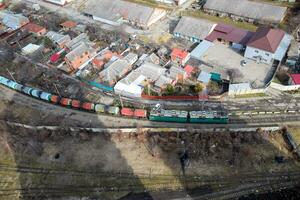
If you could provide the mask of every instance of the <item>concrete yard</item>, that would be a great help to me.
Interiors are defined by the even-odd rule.
[[[259,65],[256,61],[245,58],[244,56],[226,45],[218,43],[216,43],[206,51],[201,58],[204,64],[199,65],[200,70],[203,70],[209,72],[218,72],[222,74],[226,75],[228,70],[234,70],[239,71],[241,75],[236,77],[231,81],[234,83],[245,82],[249,82],[250,84],[255,82],[257,86],[264,86],[265,79],[266,79],[271,71],[272,66],[267,64],[259,63]],[[242,66],[241,63],[244,60],[248,63],[244,66]]]

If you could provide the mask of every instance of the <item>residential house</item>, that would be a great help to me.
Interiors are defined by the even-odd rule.
[[[13,30],[16,30],[24,26],[29,23],[29,19],[21,14],[17,14],[5,12],[3,17],[2,22],[5,26]]]
[[[172,66],[168,71],[168,77],[169,77],[177,82],[178,81],[182,82],[187,78],[187,74],[185,70],[183,68],[176,66]]]
[[[99,74],[99,81],[107,84],[110,86],[112,86],[119,80],[129,72],[131,71],[132,67],[132,65],[127,61],[129,60],[123,59],[122,58],[116,60],[110,65],[102,71]]]
[[[76,27],[77,25],[77,23],[73,21],[67,20],[69,21],[66,21],[60,24],[61,27],[66,30],[69,30]]]
[[[184,68],[184,70],[186,73],[187,78],[190,78],[194,72],[195,71],[194,67],[190,65],[186,65]]]
[[[73,70],[76,70],[82,65],[94,56],[95,56],[96,52],[96,50],[88,45],[84,43],[81,44],[71,51],[65,56],[65,60],[69,68]]]
[[[172,51],[171,55],[171,59],[172,61],[181,65],[183,65],[189,60],[190,56],[190,54],[188,52],[178,48],[174,48]]]
[[[66,43],[67,43],[72,40],[71,39],[69,35],[63,35],[63,34],[52,31],[50,31],[46,34],[46,38],[47,37],[60,48],[65,48]]]
[[[46,28],[39,25],[32,23],[30,23],[24,26],[25,31],[26,29],[29,33],[33,33],[36,36],[41,36],[45,35],[47,31]]]
[[[83,43],[89,44],[91,43],[89,39],[87,34],[86,33],[82,33],[65,44],[65,47],[68,48],[66,49],[70,51],[74,49],[78,46],[82,44]]]

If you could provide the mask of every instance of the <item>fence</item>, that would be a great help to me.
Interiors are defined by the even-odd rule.
[[[142,95],[142,99],[153,100],[207,100],[208,98],[208,96],[207,95],[191,96],[154,96],[146,95]]]
[[[298,90],[300,87],[300,85],[283,85],[276,83],[272,82],[270,85],[270,87],[271,87],[278,90],[283,91],[289,91]]]

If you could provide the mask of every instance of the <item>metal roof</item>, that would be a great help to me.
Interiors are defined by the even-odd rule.
[[[146,25],[148,24],[155,14],[166,12],[165,10],[156,8],[149,7],[142,5],[130,2],[119,0],[90,0],[86,3],[85,7],[84,12],[95,16],[113,21],[117,21],[121,18],[141,24]]]
[[[264,50],[270,52],[274,53],[277,49],[279,45],[285,34],[284,31],[283,31],[279,29],[273,29],[269,27],[260,27],[253,35],[249,41],[248,40],[247,46],[248,46]]]
[[[254,33],[243,29],[237,28],[229,25],[223,24],[217,24],[214,28],[213,30],[205,39],[212,42],[216,40],[217,39],[222,39],[231,42],[244,45],[249,41],[253,34]]]
[[[211,42],[206,40],[203,40],[191,53],[191,57],[195,58],[196,59],[200,59],[203,54],[212,46],[215,45]]]
[[[260,3],[247,0],[207,0],[204,6],[205,9],[215,10],[221,12],[233,14],[239,16],[266,21],[274,22],[278,23],[282,21],[285,15],[287,8],[273,5],[265,3]]]
[[[241,91],[250,90],[252,89],[250,85],[250,83],[238,83],[236,84],[230,84],[229,87],[229,91]]]
[[[197,80],[200,82],[204,82],[202,83],[208,84],[210,80],[212,75],[211,74],[204,71],[201,71],[201,72],[198,77]]]
[[[184,16],[180,19],[180,20],[175,29],[173,32],[176,33],[186,36],[197,38],[201,40],[205,38],[209,33],[212,28],[214,23],[211,22],[207,20],[201,19],[197,19],[192,17]]]
[[[2,23],[6,26],[14,30],[15,30],[23,26],[28,23],[29,23],[29,19],[21,14],[5,13],[3,18]]]
[[[288,34],[285,34],[285,35],[281,41],[276,51],[275,52],[274,59],[280,61],[282,60],[286,53],[291,43],[292,37],[292,36]]]

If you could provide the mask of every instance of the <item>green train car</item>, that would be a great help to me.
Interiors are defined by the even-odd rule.
[[[227,124],[228,122],[228,115],[222,112],[214,111],[190,111],[189,114],[189,122],[192,123],[198,123],[215,124]]]
[[[188,113],[187,111],[173,110],[167,110],[162,109],[158,110],[153,110],[151,111],[149,116],[149,120],[154,121],[171,122],[175,122],[184,123],[188,122]]]

